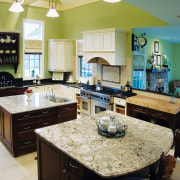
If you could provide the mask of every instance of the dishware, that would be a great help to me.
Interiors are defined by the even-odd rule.
[[[33,93],[29,93],[25,92],[25,93],[28,98],[26,100],[27,102],[31,102],[32,101],[30,97],[31,97]]]
[[[6,36],[6,43],[10,43],[11,41],[11,36],[7,35]]]
[[[16,41],[16,39],[11,40],[12,43],[14,44]]]
[[[111,124],[108,128],[108,133],[112,134],[116,134],[117,130],[116,126],[112,125]]]
[[[0,42],[3,43],[5,42],[5,39],[1,37],[0,38]]]
[[[109,126],[112,125],[112,122],[110,117],[109,116],[105,116],[103,117],[102,117],[99,123],[99,127],[101,131],[107,131]]]

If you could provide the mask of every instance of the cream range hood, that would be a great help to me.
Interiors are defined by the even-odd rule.
[[[112,29],[104,29],[89,31],[82,32],[83,36],[83,43],[84,61],[87,63],[98,63],[112,65],[120,66],[122,65],[126,65],[126,61],[127,37],[127,31],[122,30],[114,28],[110,28]]]

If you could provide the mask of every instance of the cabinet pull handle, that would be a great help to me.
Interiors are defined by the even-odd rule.
[[[67,173],[67,169],[63,169],[63,172],[64,174]]]
[[[47,114],[49,112],[47,111],[43,111],[43,114]]]
[[[160,113],[156,113],[157,116],[162,116],[162,114]]]
[[[46,125],[50,124],[48,123],[50,122],[44,122],[41,124]]]
[[[24,115],[24,118],[27,118],[31,116],[32,115]]]
[[[25,141],[24,144],[26,145],[31,143],[31,140],[27,141]]]
[[[77,165],[73,165],[72,162],[69,162],[69,166],[75,169],[78,169],[78,166]]]
[[[67,108],[63,108],[66,110],[70,109],[72,107],[65,107]]]
[[[140,108],[136,108],[137,110],[142,111],[144,110]]]
[[[26,130],[30,129],[31,126],[26,126],[25,125],[24,130]]]

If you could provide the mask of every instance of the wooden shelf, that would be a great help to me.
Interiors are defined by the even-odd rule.
[[[14,66],[15,72],[16,74],[18,66],[19,62],[19,33],[2,32],[0,32],[0,65],[10,65]]]

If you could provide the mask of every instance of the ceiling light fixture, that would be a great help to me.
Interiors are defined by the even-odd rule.
[[[122,0],[104,0],[102,1],[113,3],[120,2]]]
[[[16,2],[13,3],[9,9],[10,12],[14,12],[18,13],[24,11],[24,10],[20,2],[18,2],[18,0],[16,0]]]
[[[51,0],[49,0],[49,6],[50,8],[47,14],[45,15],[48,17],[59,17],[59,15],[56,10],[55,8],[56,8],[57,4],[57,0],[56,1],[55,6],[54,8],[53,5],[53,0],[52,1],[52,8],[51,5]]]

